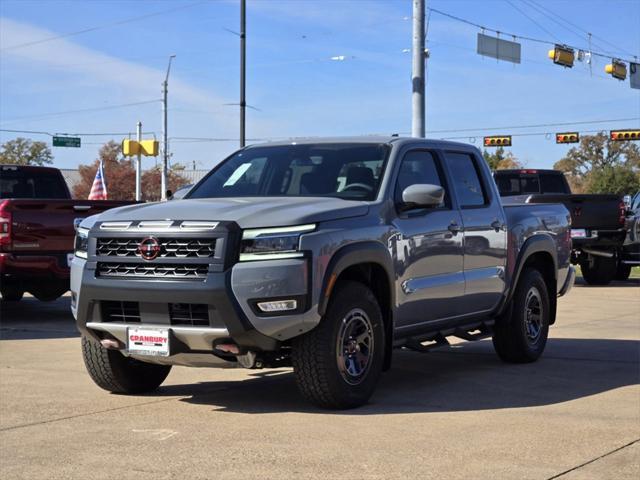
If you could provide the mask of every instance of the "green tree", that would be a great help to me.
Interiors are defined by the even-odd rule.
[[[19,137],[5,142],[0,148],[0,164],[33,165],[40,165],[51,164],[53,160],[53,156],[51,150],[45,142],[31,140],[26,138]]]
[[[504,147],[499,147],[492,153],[485,149],[483,152],[483,156],[491,170],[512,169],[522,168],[522,164],[517,159],[511,151],[505,152]]]
[[[578,147],[571,148],[563,158],[554,164],[554,168],[565,172],[574,191],[590,193],[613,193],[620,194],[633,192],[640,189],[640,148],[635,142],[613,142],[604,132],[599,134],[583,136]]]

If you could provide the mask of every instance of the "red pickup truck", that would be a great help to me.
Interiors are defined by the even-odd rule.
[[[55,300],[69,289],[69,259],[74,247],[74,220],[96,214],[115,207],[129,204],[134,202],[73,200],[61,172],[56,168],[30,166],[0,165],[0,291],[3,301],[19,301],[26,291],[43,301]]]

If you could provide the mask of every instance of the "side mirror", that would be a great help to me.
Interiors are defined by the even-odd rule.
[[[166,199],[168,200],[172,200],[173,198],[173,194],[172,190],[168,189],[167,191],[166,189]]]
[[[629,208],[630,208],[632,199],[631,195],[626,195],[623,197],[623,201],[626,207]]]
[[[406,188],[402,193],[403,209],[432,207],[440,205],[443,201],[445,192],[441,186],[430,184],[415,184]]]

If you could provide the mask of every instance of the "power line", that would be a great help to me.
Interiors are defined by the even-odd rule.
[[[181,5],[173,8],[148,14],[131,17],[101,25],[86,28],[78,31],[70,32],[20,44],[10,46],[0,49],[0,52],[22,48],[69,37],[91,32],[111,27],[125,24],[173,12],[190,8],[207,2],[204,1],[199,1],[197,2],[185,5]]]
[[[430,8],[430,10],[441,15],[466,24],[473,26],[482,30],[513,37],[522,40],[548,45],[555,45],[557,42],[548,40],[511,33],[487,27],[451,14],[436,9]],[[595,51],[581,47],[577,47],[572,45],[566,44],[567,47],[578,50],[589,51],[593,56],[597,56],[608,59],[612,57],[611,55]],[[630,63],[635,62],[631,60],[620,58],[620,60]]]
[[[26,134],[56,136],[56,135],[63,136],[77,136],[81,137],[90,136],[123,136],[134,135],[136,132],[116,132],[94,133],[96,132],[88,133],[52,133],[45,131],[24,130],[12,129],[0,129],[0,132],[13,133],[22,133]],[[149,131],[147,132],[143,132],[143,134],[148,135],[155,135],[158,133],[154,131]]]
[[[603,42],[623,53],[636,57],[638,57],[630,52],[608,41],[602,37],[596,35],[577,25],[566,18],[556,13],[554,15],[563,21],[586,34],[599,39]],[[525,0],[526,3],[531,4],[538,7],[539,11],[552,18],[544,9],[542,6],[533,0]]]
[[[40,119],[71,114],[90,112],[106,110],[149,104],[161,101],[160,100],[148,100],[144,101],[113,105],[98,107],[94,107],[83,109],[65,111],[48,113],[36,115],[32,115],[16,117],[8,120],[2,120],[0,123],[4,124],[29,119]]]
[[[528,19],[533,23],[539,28],[560,42],[559,38],[555,36],[552,32],[547,29],[521,9],[514,4],[514,3],[509,0],[505,0],[511,7],[517,11],[522,15]]]
[[[469,128],[459,129],[432,130],[428,133],[446,133],[469,132],[497,130],[509,130],[531,128],[554,127],[561,126],[582,125],[621,122],[640,120],[640,117],[630,117],[628,118],[624,118],[600,120],[592,120],[572,122],[545,123],[541,124],[521,125],[516,125],[492,127]]]

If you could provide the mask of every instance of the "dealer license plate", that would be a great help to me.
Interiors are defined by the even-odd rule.
[[[574,238],[587,238],[587,233],[585,229],[572,229],[571,232],[571,237]]]
[[[170,351],[169,329],[164,329],[129,327],[127,330],[127,349],[130,354],[154,356],[168,356]]]

